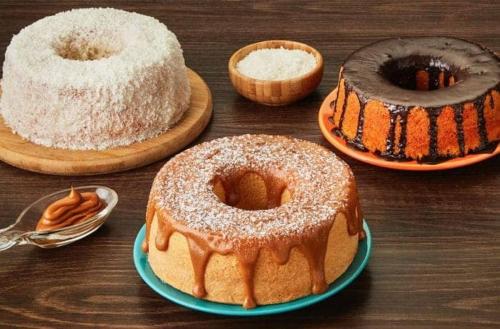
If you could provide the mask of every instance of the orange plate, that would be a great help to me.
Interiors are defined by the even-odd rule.
[[[321,106],[318,117],[320,128],[325,138],[337,149],[347,155],[360,161],[377,166],[387,168],[399,170],[420,171],[425,171],[444,170],[471,165],[493,157],[500,154],[500,144],[498,144],[495,150],[491,153],[470,154],[464,157],[455,158],[434,164],[420,163],[416,161],[388,161],[372,153],[368,152],[359,151],[347,145],[344,139],[335,135],[331,130],[335,127],[328,119],[333,113],[330,107],[330,103],[336,99],[336,88],[327,96]]]

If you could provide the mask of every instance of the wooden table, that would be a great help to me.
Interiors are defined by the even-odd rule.
[[[374,235],[374,251],[369,265],[356,282],[335,297],[307,309],[286,314],[261,318],[233,318],[209,315],[188,310],[164,300],[144,284],[135,271],[132,261],[132,246],[136,233],[143,224],[147,196],[154,176],[164,161],[139,169],[117,174],[91,177],[60,177],[34,174],[0,163],[0,225],[7,225],[30,202],[47,193],[73,185],[94,183],[108,185],[119,191],[120,203],[106,225],[93,235],[72,245],[54,250],[44,250],[33,247],[16,247],[0,254],[0,327],[101,327],[134,328],[143,326],[201,328],[254,328],[260,326],[296,328],[500,328],[500,157],[466,168],[444,172],[418,173],[392,171],[363,164],[340,155],[351,165],[357,179],[362,205]],[[319,132],[316,117],[321,101],[335,87],[339,66],[345,57],[360,46],[384,37],[404,35],[447,35],[463,37],[483,44],[496,51],[500,51],[500,4],[489,1],[382,1],[378,3],[345,0],[336,2],[209,2],[187,1],[172,3],[109,1],[100,5],[122,8],[154,16],[176,33],[183,47],[187,64],[205,78],[213,93],[215,114],[207,130],[195,143],[223,136],[247,133],[287,134],[329,146]],[[238,96],[233,90],[227,77],[227,62],[232,52],[246,44],[272,38],[282,38],[306,42],[321,51],[326,62],[324,79],[317,92],[299,103],[284,108],[270,108],[257,105]],[[27,1],[23,4],[3,0],[0,5],[0,61],[13,34],[36,20],[63,10],[89,5],[89,1]]]

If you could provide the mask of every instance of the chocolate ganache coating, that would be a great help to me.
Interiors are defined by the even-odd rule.
[[[406,107],[421,106],[426,108],[441,107],[448,105],[473,101],[492,89],[500,89],[500,62],[498,56],[484,47],[461,39],[446,37],[413,37],[382,40],[362,48],[349,56],[343,66],[343,76],[349,86],[365,97],[370,99],[374,98],[388,104],[396,104]],[[455,73],[457,82],[450,88],[443,88],[424,92],[401,87],[387,78],[389,71],[412,66],[418,68],[433,67],[442,68]],[[397,65],[390,63],[396,63],[401,59]]]
[[[460,39],[447,37],[413,37],[382,40],[366,46],[351,54],[344,63],[339,78],[339,87],[336,101],[332,103],[334,128],[334,132],[345,139],[348,144],[363,151],[370,151],[392,160],[416,160],[426,162],[433,162],[474,152],[486,150],[497,144],[499,137],[499,122],[500,62],[498,56],[483,46]],[[367,105],[371,101],[382,103],[388,113],[388,122],[384,147],[368,145],[365,133],[366,128],[380,122],[367,122],[365,117]],[[428,135],[416,139],[424,140],[428,138],[424,147],[417,151],[406,152],[409,135],[407,131],[410,112],[415,109],[426,111],[426,117],[419,123],[428,125]],[[350,123],[350,128],[344,128],[347,112],[352,111],[352,103],[348,98],[354,93],[360,107],[356,107],[357,125]],[[445,110],[453,112],[453,128],[439,125],[440,114],[448,115]],[[446,138],[453,135],[452,142],[438,141],[440,132],[443,136],[446,129],[453,130]],[[473,107],[475,119],[471,119],[470,109],[465,107]],[[477,128],[470,129],[472,120]],[[468,121],[464,124],[464,114],[467,110],[466,117]],[[474,142],[476,135],[478,141]]]

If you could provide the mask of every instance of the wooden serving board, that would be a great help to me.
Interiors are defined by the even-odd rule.
[[[99,151],[89,150],[82,151],[51,148],[34,144],[13,133],[10,128],[6,126],[0,115],[0,160],[19,168],[40,173],[59,175],[92,175],[123,171],[152,163],[168,156],[180,150],[190,143],[202,132],[209,122],[212,112],[212,97],[209,88],[200,76],[188,68],[188,75],[192,91],[190,107],[178,124],[159,136],[139,143],[135,143],[128,146]]]

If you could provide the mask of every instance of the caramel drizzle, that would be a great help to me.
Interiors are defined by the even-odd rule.
[[[407,137],[407,120],[410,107],[399,105],[389,105],[390,123],[386,144],[386,151],[379,154],[380,156],[390,160],[412,160],[407,158],[405,152]],[[356,136],[352,140],[342,133],[342,127],[347,105],[347,98],[352,90],[344,78],[344,102],[342,105],[340,119],[338,126],[333,128],[332,132],[346,140],[347,144],[361,151],[368,151],[362,142],[364,126],[364,111],[367,101],[358,95],[360,106]],[[429,121],[429,135],[430,141],[428,155],[417,161],[432,163],[448,159],[448,157],[439,153],[437,145],[437,136],[438,132],[437,119],[443,108],[427,108],[427,114]],[[478,113],[477,122],[477,128],[480,138],[479,146],[474,150],[470,150],[470,153],[476,152],[486,149],[490,146],[495,146],[497,142],[488,140],[484,112],[484,107],[486,98],[489,94],[491,109],[495,106],[491,92],[488,92],[473,101],[474,106]],[[465,146],[465,140],[463,126],[463,118],[464,104],[452,105],[455,117],[457,140],[457,144],[459,147],[459,155],[463,157],[466,153]],[[430,90],[451,86],[455,83],[455,77],[443,71],[437,72],[431,71],[426,84]],[[401,128],[401,132],[399,139],[398,151],[396,152],[395,144],[396,138],[395,129],[398,120]],[[339,91],[337,91],[337,100],[331,102],[330,106],[333,112],[331,117],[329,117],[330,122],[334,123],[333,118],[337,109],[336,105],[339,95]],[[339,76],[339,82],[343,78]]]
[[[263,247],[270,249],[277,264],[282,265],[288,262],[291,250],[294,246],[302,253],[307,260],[310,272],[312,287],[312,293],[319,294],[325,291],[328,287],[325,276],[324,264],[329,234],[334,222],[336,213],[329,223],[302,237],[290,238],[277,238],[265,244],[249,240],[237,245],[228,243],[211,234],[203,234],[191,230],[169,218],[163,210],[159,211],[155,208],[153,196],[150,196],[146,217],[146,235],[142,247],[144,252],[148,251],[151,224],[155,214],[157,214],[158,228],[155,243],[156,248],[161,251],[167,251],[170,237],[175,232],[181,233],[187,240],[194,273],[194,284],[192,292],[195,297],[202,298],[208,295],[205,286],[205,276],[206,268],[212,254],[217,253],[224,255],[232,254],[237,257],[241,276],[243,282],[245,298],[242,307],[247,308],[253,308],[257,305],[254,293],[254,281],[255,269],[260,251]],[[349,235],[358,235],[361,240],[365,237],[362,225],[362,215],[360,211],[356,188],[353,182],[349,188],[348,203],[338,211],[346,216]],[[274,192],[270,195],[278,194]]]
[[[38,222],[36,227],[36,231],[42,231],[53,230],[80,223],[92,217],[105,207],[104,203],[95,192],[86,192],[80,193],[72,188],[68,196],[58,200],[49,205],[44,212]]]
[[[146,233],[145,238],[142,244],[142,249],[144,252],[148,252],[149,248],[149,237],[150,235],[151,225],[155,212],[155,207],[153,203],[153,199],[152,195],[150,195],[147,206],[146,215]]]
[[[239,267],[240,273],[242,277],[244,289],[245,298],[243,303],[243,307],[247,309],[256,307],[257,304],[255,299],[254,290],[254,279],[255,269],[258,258],[260,252],[260,248],[256,248],[250,243],[240,247],[236,254],[239,262]]]
[[[193,289],[193,293],[196,297],[201,298],[207,295],[207,292],[205,288],[205,274],[207,265],[211,255],[213,251],[205,241],[197,239],[188,238],[188,242],[190,254],[194,271],[195,278],[194,279],[195,283]]]
[[[320,294],[327,290],[328,285],[326,281],[325,275],[324,262],[326,253],[326,249],[331,225],[320,228],[317,233],[307,237],[297,246],[299,251],[304,255],[307,260],[309,267],[312,285],[312,294]]]

